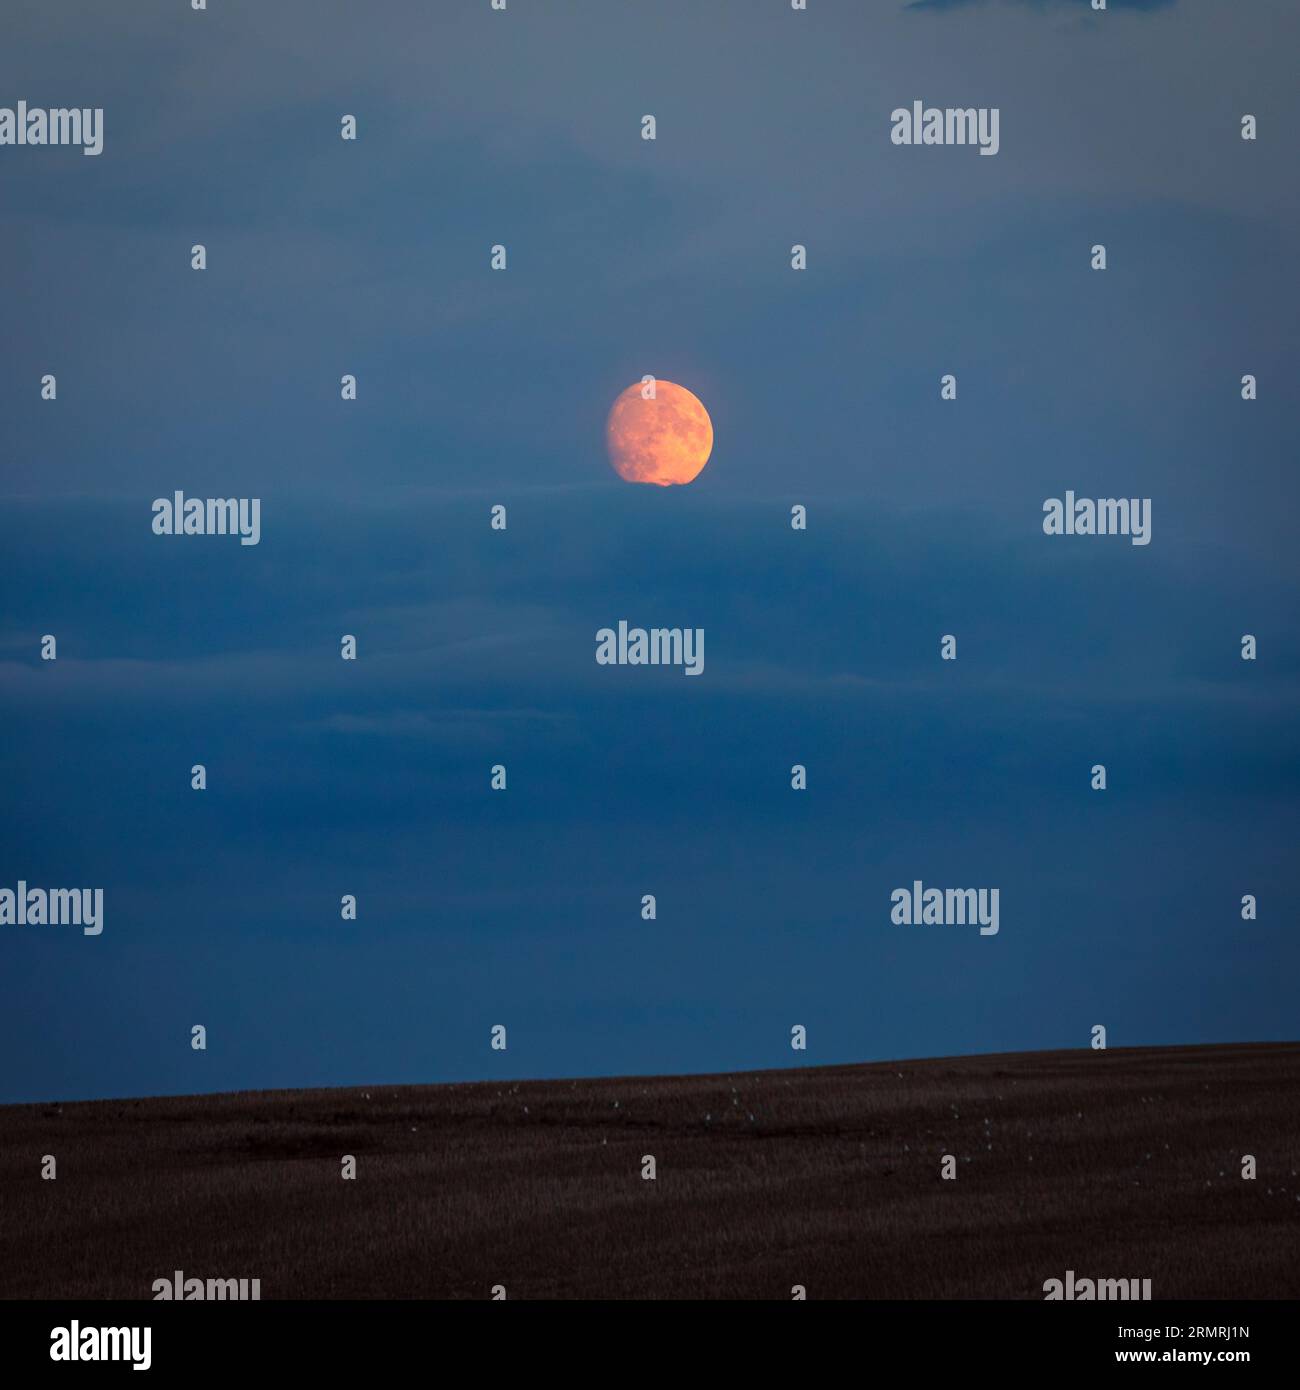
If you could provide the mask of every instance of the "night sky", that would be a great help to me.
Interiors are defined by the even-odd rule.
[[[1296,546],[1300,11],[1291,0],[1140,3],[853,0],[660,0],[393,1],[20,4],[4,20],[0,104],[104,107],[104,152],[0,147],[0,886],[103,887],[105,929],[0,926],[0,1101],[487,1078],[707,1071],[1088,1045],[1096,1023],[1114,1046],[1296,1038],[1300,575]],[[688,386],[712,414],[715,451],[695,484],[663,489],[621,483],[604,456],[605,413],[646,372]],[[706,672],[596,665],[595,631],[619,621],[706,630]],[[891,145],[890,111],[913,102],[1000,109],[1000,152]],[[151,504],[176,492],[261,499],[261,543],[153,534]],[[1152,542],[1043,535],[1043,500],[1065,494],[1152,498]],[[890,892],[913,883],[1000,888],[1000,931],[890,923]]]

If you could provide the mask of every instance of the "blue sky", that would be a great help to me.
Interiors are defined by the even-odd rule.
[[[105,888],[105,932],[0,927],[0,1100],[489,1077],[691,1071],[1084,1045],[1095,1022],[1119,1045],[1294,1038],[1297,638],[1295,343],[1295,9],[1290,6],[1018,4],[582,4],[258,5],[215,2],[202,16],[174,4],[22,10],[0,57],[0,104],[104,106],[105,152],[0,149],[0,554],[0,882]],[[645,371],[689,386],[713,414],[714,458],[691,488],[629,488],[606,465],[601,426],[613,396]],[[706,675],[596,667],[593,635],[616,620],[705,628]],[[1043,537],[1042,502],[1065,492],[1152,497],[1153,543]],[[1001,888],[1000,934],[891,925],[889,891],[911,881]],[[1000,107],[1001,152],[892,147],[888,113],[913,102]],[[150,502],[173,493],[262,498],[261,544],[153,536]],[[359,116],[357,143],[337,139],[342,112]],[[338,660],[341,633],[358,635],[360,660]],[[1237,657],[1242,632],[1260,637],[1257,663]],[[509,767],[508,793],[487,790],[494,762]],[[39,401],[43,372],[58,373],[59,401]],[[358,375],[358,401],[337,399],[342,372]],[[487,528],[492,503],[510,508],[506,534]],[[339,921],[341,894],[359,896],[359,921]],[[1259,895],[1260,921],[1239,920],[1244,892]],[[809,766],[809,791],[788,789],[793,762]],[[1242,113],[1259,116],[1259,141],[1239,140]],[[509,247],[509,271],[487,269],[494,242]],[[808,532],[788,528],[793,502],[809,506]],[[958,661],[939,661],[941,634],[958,635]]]

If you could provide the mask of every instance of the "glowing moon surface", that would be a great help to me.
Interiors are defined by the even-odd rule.
[[[713,443],[713,427],[706,408],[692,392],[670,381],[656,380],[654,399],[643,399],[641,382],[628,386],[616,399],[607,418],[606,439],[610,461],[615,471],[627,482],[663,485],[688,484],[696,478],[709,459]]]

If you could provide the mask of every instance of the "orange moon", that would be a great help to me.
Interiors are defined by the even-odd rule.
[[[707,463],[713,446],[713,427],[706,408],[694,394],[682,386],[665,380],[655,380],[655,398],[643,399],[641,382],[628,386],[615,400],[606,422],[606,442],[612,468],[627,482],[666,486],[692,483]]]

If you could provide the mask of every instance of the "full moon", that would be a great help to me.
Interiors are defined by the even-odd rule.
[[[611,465],[626,482],[656,484],[662,486],[691,483],[706,465],[713,445],[713,429],[707,410],[694,394],[680,385],[660,379],[655,382],[655,398],[643,399],[641,382],[627,387],[615,400],[606,422],[606,441]]]

